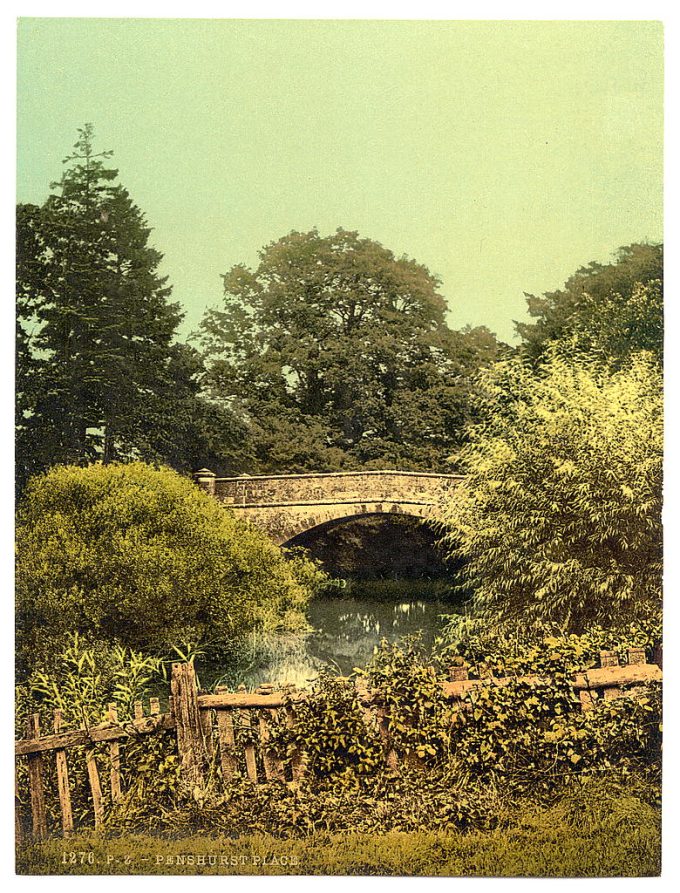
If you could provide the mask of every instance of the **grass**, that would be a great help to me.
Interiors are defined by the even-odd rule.
[[[562,877],[657,876],[660,871],[660,828],[656,825],[628,829],[622,834],[609,827],[594,829],[586,825],[580,832],[545,814],[518,827],[488,832],[391,832],[380,835],[351,833],[343,834],[316,833],[305,838],[288,840],[255,833],[237,838],[197,835],[176,839],[137,835],[109,839],[96,835],[82,835],[23,848],[17,858],[17,874],[100,875],[142,874],[147,875],[343,875],[524,877]]]

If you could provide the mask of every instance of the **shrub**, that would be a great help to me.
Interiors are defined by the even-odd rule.
[[[330,780],[340,788],[355,787],[358,779],[375,773],[381,766],[383,757],[382,746],[377,729],[366,723],[353,679],[332,676],[323,672],[314,685],[309,697],[295,705],[295,721],[292,729],[282,724],[274,737],[277,747],[290,754],[299,748],[305,752],[306,770],[311,778]]]
[[[304,608],[321,574],[298,558],[294,564],[287,563],[281,551],[250,524],[236,519],[222,506],[172,470],[136,463],[56,468],[30,482],[18,511],[16,577],[19,638],[25,654],[34,659],[48,637],[55,640],[74,630],[155,652],[183,639],[219,643],[238,639],[253,628],[304,628]]]
[[[520,795],[547,796],[575,777],[604,774],[620,780],[636,774],[658,784],[661,761],[661,684],[651,683],[614,700],[598,700],[590,711],[583,712],[571,682],[576,672],[594,667],[599,649],[608,646],[620,652],[633,645],[642,645],[647,634],[635,629],[615,644],[605,630],[597,629],[581,636],[546,636],[542,641],[510,643],[506,637],[467,639],[445,652],[449,664],[457,653],[469,667],[470,676],[489,680],[487,684],[470,690],[461,698],[461,708],[454,712],[451,736],[451,772],[458,778],[467,777],[481,783],[500,783]],[[509,683],[500,687],[492,682],[491,675],[509,677]]]
[[[159,695],[165,709],[169,692],[168,675],[169,663],[120,646],[86,639],[74,633],[55,656],[49,670],[35,669],[24,683],[17,686],[15,716],[18,736],[23,738],[27,714],[38,712],[43,735],[52,728],[53,711],[61,710],[63,729],[87,727],[108,721],[108,704],[115,704],[119,723],[128,724],[134,717],[135,701],[148,701],[150,696]],[[121,745],[123,757],[119,763],[124,800],[116,806],[117,812],[145,823],[149,809],[178,808],[176,793],[179,787],[179,763],[174,732],[161,732],[152,735],[131,737]],[[91,826],[94,818],[92,799],[86,766],[85,754],[88,748],[95,757],[100,773],[108,775],[111,769],[111,756],[108,745],[99,743],[91,747],[79,746],[69,749],[69,781],[73,814],[77,826]],[[49,795],[46,800],[49,827],[60,827],[59,800]],[[47,759],[43,767],[46,791],[56,791],[57,783],[54,760]],[[19,787],[25,800],[28,787],[26,761],[18,763]],[[111,788],[105,784],[101,787],[106,813],[112,816]],[[24,802],[24,818],[29,805]]]
[[[661,371],[650,355],[638,354],[621,370],[615,373],[581,356],[576,363],[554,351],[539,375],[521,360],[504,361],[482,376],[481,421],[470,430],[470,441],[460,458],[466,478],[451,494],[444,516],[444,542],[451,556],[464,559],[463,577],[473,592],[472,610],[485,622],[520,628],[549,621],[568,631],[579,632],[597,622],[604,626],[659,617],[661,604],[661,526],[663,433]]]
[[[436,670],[426,659],[418,637],[407,637],[396,644],[382,641],[367,669],[367,677],[372,689],[385,709],[387,717],[387,730],[392,747],[399,751],[411,764],[418,760],[431,764],[447,754],[450,741],[450,705],[444,697]]]
[[[661,644],[661,625],[657,622],[634,622],[604,628],[595,624],[586,633],[565,635],[553,624],[544,624],[539,628],[504,630],[489,627],[480,619],[466,615],[450,615],[436,644],[436,658],[445,664],[466,664],[471,677],[515,675],[538,673],[568,675],[598,666],[600,651],[605,650],[616,652],[620,662],[626,662],[629,648],[645,648],[647,661],[653,661],[655,649]]]
[[[443,785],[458,791],[461,810],[457,823],[476,821],[470,812],[475,798],[487,797],[490,789],[500,788],[516,796],[545,800],[575,778],[604,774],[620,780],[636,775],[658,785],[661,753],[661,694],[658,682],[612,701],[601,700],[585,713],[572,686],[573,672],[593,666],[602,631],[591,636],[549,637],[542,642],[517,647],[505,655],[492,648],[485,654],[477,643],[459,648],[458,654],[474,655],[470,675],[488,679],[487,683],[466,692],[459,701],[446,701],[440,687],[445,677],[424,661],[413,642],[391,644],[383,643],[365,673],[373,695],[384,709],[390,747],[397,756],[395,777],[404,777],[413,769],[423,792]],[[321,679],[305,702],[295,707],[295,728],[281,732],[280,744],[294,743],[310,753],[308,781],[313,785],[332,785],[334,790],[375,787],[385,772],[385,742],[376,736],[377,726],[364,720],[353,679]],[[499,686],[490,679],[491,673],[510,677],[509,683]],[[445,655],[448,664],[456,658],[450,650]]]

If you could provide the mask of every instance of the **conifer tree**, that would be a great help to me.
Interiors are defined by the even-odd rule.
[[[136,458],[171,459],[177,468],[188,460],[188,449],[182,438],[196,437],[208,416],[211,424],[226,422],[226,440],[231,436],[225,412],[218,418],[197,399],[202,365],[195,351],[172,341],[182,316],[179,305],[170,301],[171,288],[158,269],[163,256],[149,244],[150,226],[126,189],[117,182],[117,171],[108,165],[111,151],[94,152],[92,125],[82,128],[72,154],[64,160],[65,170],[42,207],[23,206],[19,209],[17,265],[19,333],[18,420],[18,468],[19,486],[31,472],[56,464]]]

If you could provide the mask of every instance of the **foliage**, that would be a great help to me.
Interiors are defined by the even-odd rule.
[[[283,758],[302,746],[308,754],[303,781],[293,785],[277,781],[256,785],[241,777],[221,785],[218,755],[204,791],[183,792],[178,782],[175,742],[172,734],[131,741],[126,748],[125,799],[107,816],[107,832],[114,835],[147,832],[169,836],[206,834],[266,834],[269,840],[314,837],[318,832],[373,835],[406,831],[415,841],[421,833],[493,833],[496,840],[525,833],[527,842],[549,838],[562,848],[577,835],[620,841],[651,852],[658,835],[660,748],[660,695],[657,684],[582,712],[569,684],[571,667],[582,666],[603,632],[595,632],[593,639],[553,638],[539,646],[519,646],[501,668],[516,678],[504,686],[487,684],[467,693],[457,706],[443,701],[436,688],[443,677],[423,661],[414,643],[382,647],[366,676],[380,704],[387,708],[390,743],[398,758],[395,768],[385,767],[385,746],[376,717],[368,719],[353,679],[323,677],[305,701],[294,703],[293,723],[282,717],[269,742]],[[68,690],[84,649],[74,648],[73,655],[48,687],[41,680],[34,689],[45,709],[58,703],[52,692]],[[483,675],[494,662],[493,652],[480,656],[471,670]],[[103,673],[102,694],[110,695],[115,674]],[[546,681],[521,680],[518,674],[541,672]],[[83,662],[84,675],[93,676],[88,661]],[[83,781],[76,804],[80,805],[86,789]],[[81,822],[89,820],[85,809],[80,809]],[[455,656],[450,652],[442,657],[449,664]],[[105,754],[97,758],[105,766]]]
[[[315,684],[310,697],[295,705],[295,722],[293,728],[280,728],[274,740],[278,748],[283,749],[291,756],[298,749],[304,750],[306,757],[306,768],[315,778],[331,778],[342,787],[355,785],[357,777],[374,773],[381,764],[383,753],[379,735],[377,729],[366,723],[356,688],[344,678],[336,678],[323,672]]]
[[[419,647],[417,639],[408,639],[398,644],[382,642],[367,670],[367,677],[371,687],[387,714],[387,731],[391,745],[398,752],[408,757],[413,756],[430,763],[448,753],[449,743],[450,708],[445,699],[434,667],[427,663]]]
[[[447,603],[446,610],[453,612],[458,609],[459,600],[451,580],[435,578],[435,579],[422,578],[413,580],[395,579],[356,580],[352,579],[335,581],[337,585],[328,594],[346,598],[363,599],[390,605],[416,601],[431,602],[442,601]]]
[[[18,487],[23,486],[28,475],[41,467],[53,445],[45,446],[43,457],[36,449],[37,445],[33,431],[37,423],[30,420],[36,409],[39,398],[42,377],[46,361],[37,355],[32,347],[40,304],[40,284],[46,276],[46,261],[40,233],[40,209],[33,205],[18,205],[16,223],[16,388],[15,410],[16,448],[16,474]],[[42,436],[49,440],[49,431],[44,431]]]
[[[562,634],[555,624],[544,624],[540,629],[517,628],[501,631],[470,614],[450,615],[437,644],[437,658],[439,662],[465,665],[472,678],[540,673],[565,675],[583,671],[598,666],[600,651],[613,651],[621,663],[626,663],[630,648],[644,648],[647,662],[653,662],[656,648],[661,645],[661,625],[657,622],[636,622],[605,627],[595,625],[582,634]]]
[[[84,642],[78,633],[74,633],[58,656],[52,669],[34,669],[25,686],[34,701],[52,710],[60,710],[65,727],[78,727],[81,723],[87,726],[104,722],[107,718],[109,704],[115,703],[120,722],[127,722],[134,718],[134,703],[148,695],[151,685],[163,678],[163,665],[160,658],[148,656],[122,646]]]
[[[16,572],[19,643],[32,666],[45,644],[60,645],[60,638],[73,630],[157,653],[184,639],[215,645],[243,637],[250,629],[302,629],[306,624],[304,610],[314,582],[324,579],[317,569],[306,567],[303,558],[288,564],[280,550],[251,525],[235,519],[223,506],[169,469],[154,469],[142,463],[119,464],[59,467],[31,481],[18,511]]]
[[[603,701],[590,711],[582,712],[575,705],[575,697],[566,680],[553,676],[548,681],[524,681],[518,678],[501,687],[490,682],[467,693],[463,699],[463,709],[456,713],[451,745],[455,755],[451,771],[458,778],[474,779],[479,783],[489,782],[502,783],[510,790],[522,795],[532,788],[535,796],[546,795],[563,786],[564,780],[576,772],[583,775],[614,771],[619,779],[644,769],[657,779],[660,766],[660,690],[652,684],[645,696],[623,697],[615,701]]]
[[[167,703],[169,662],[120,646],[85,639],[76,633],[70,637],[49,668],[35,668],[25,682],[17,686],[16,709],[17,734],[22,735],[27,714],[38,712],[44,733],[51,728],[54,711],[61,711],[62,730],[92,726],[109,721],[109,705],[115,705],[118,722],[126,725],[135,717],[135,702],[147,702],[150,696],[161,695]],[[116,813],[129,817],[146,813],[149,800],[157,809],[178,807],[179,767],[174,733],[159,733],[142,737],[132,737],[123,743],[119,768],[124,797],[115,807]],[[90,748],[79,747],[69,750],[69,782],[73,814],[77,825],[93,824],[93,807],[85,757],[86,749],[94,757],[101,775],[110,773],[111,755],[107,745],[96,745]],[[58,803],[55,798],[47,798],[48,818],[53,828],[60,824]],[[46,790],[56,789],[54,761],[48,760],[44,766]],[[111,816],[113,807],[109,785],[103,785],[103,794],[106,812]],[[26,790],[26,767],[20,765],[21,789]]]
[[[594,667],[599,650],[606,648],[626,653],[628,648],[655,642],[657,631],[632,627],[614,643],[608,631],[598,628],[580,636],[547,636],[537,642],[495,635],[479,635],[464,639],[442,650],[443,662],[465,664],[471,677],[486,680],[486,684],[468,691],[462,698],[463,709],[456,711],[451,735],[452,773],[478,782],[495,781],[524,796],[530,789],[536,797],[551,793],[576,772],[579,776],[611,772],[619,781],[633,774],[645,773],[658,784],[661,758],[661,692],[658,683],[646,685],[646,691],[611,701],[597,700],[593,709],[583,712],[571,683],[576,673]],[[507,685],[494,685],[491,676],[507,677]]]
[[[168,459],[184,469],[193,459],[196,448],[210,459],[210,441],[218,430],[228,454],[243,431],[228,413],[204,402],[198,394],[203,365],[195,349],[172,342],[183,313],[169,300],[171,289],[158,271],[163,256],[148,244],[150,229],[144,216],[106,162],[112,152],[94,152],[92,125],[79,129],[79,137],[62,176],[43,206],[19,205],[17,216],[17,339],[19,362],[17,372],[17,475],[20,490],[30,475],[58,463],[84,463],[100,458],[107,462],[116,458]],[[199,446],[191,442],[202,436]]]
[[[593,261],[569,278],[562,289],[541,296],[527,295],[529,312],[537,322],[516,324],[517,331],[523,338],[521,352],[533,360],[543,359],[556,342],[574,342],[580,350],[618,368],[633,353],[640,350],[648,351],[660,360],[663,349],[663,246],[656,244],[634,244],[618,249],[616,262],[604,265]]]
[[[451,494],[444,515],[444,543],[451,554],[466,561],[461,574],[473,592],[473,609],[484,621],[525,627],[549,621],[566,630],[579,632],[591,624],[621,623],[659,616],[661,585],[661,522],[663,434],[661,372],[649,354],[636,354],[621,371],[610,371],[582,356],[575,362],[554,351],[538,377],[521,359],[506,360],[482,375],[482,420],[470,430],[470,441],[460,458],[467,477]]]
[[[494,359],[499,348],[494,336],[485,329],[452,332],[445,323],[446,304],[438,291],[439,281],[423,266],[405,257],[398,258],[378,243],[342,229],[324,238],[316,230],[306,233],[293,232],[262,249],[256,271],[237,264],[224,277],[224,307],[207,312],[199,331],[209,370],[206,380],[213,396],[222,400],[250,424],[258,470],[295,471],[389,465],[403,468],[440,466],[460,439],[469,411],[470,380],[478,368]]]
[[[576,671],[593,667],[595,651],[607,640],[604,630],[595,631],[592,636],[548,637],[541,642],[519,646],[503,656],[493,649],[500,643],[491,641],[489,650],[481,653],[476,642],[449,649],[441,655],[445,666],[456,662],[457,657],[470,666],[470,675],[487,681],[465,692],[457,702],[445,699],[441,686],[446,679],[421,657],[416,643],[382,644],[366,672],[368,686],[384,715],[385,729],[401,775],[410,768],[427,773],[424,789],[443,783],[459,791],[457,824],[476,823],[474,799],[490,786],[500,787],[520,797],[547,798],[572,778],[611,772],[616,779],[645,775],[658,784],[660,769],[661,725],[660,685],[651,682],[643,691],[611,701],[597,701],[593,709],[583,713],[572,683]],[[303,747],[313,755],[309,765],[311,785],[330,785],[333,791],[379,785],[387,756],[385,741],[378,738],[380,713],[368,723],[353,680],[323,678],[306,701],[295,705],[296,725],[279,736],[279,745]],[[642,631],[632,630],[628,639],[619,642],[619,649],[641,642]],[[498,685],[490,678],[492,674],[507,676],[506,684]],[[383,751],[377,759],[376,747]]]

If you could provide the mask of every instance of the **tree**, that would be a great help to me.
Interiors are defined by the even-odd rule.
[[[163,256],[148,244],[150,227],[124,187],[116,183],[117,171],[105,165],[112,152],[94,153],[92,126],[84,126],[59,183],[42,207],[19,206],[17,231],[18,369],[18,475],[21,486],[31,473],[53,464],[131,458],[164,459],[171,451],[186,450],[181,438],[183,431],[195,433],[199,418],[217,418],[196,401],[202,367],[196,352],[173,341],[182,314],[177,304],[169,301],[171,289],[158,271]],[[223,424],[227,443],[241,430],[221,412],[216,421]]]
[[[18,509],[16,581],[19,639],[25,654],[39,654],[48,640],[60,646],[66,633],[76,632],[156,652],[189,636],[195,641],[223,645],[238,641],[250,630],[305,627],[304,608],[318,573],[302,559],[289,564],[278,547],[252,526],[233,517],[224,507],[173,471],[137,463],[59,467],[30,481]]]
[[[34,344],[40,325],[39,314],[41,306],[42,283],[46,280],[47,254],[40,228],[40,209],[34,205],[19,205],[17,209],[16,294],[16,391],[15,413],[17,476],[20,486],[32,474],[48,466],[52,455],[57,453],[57,433],[54,426],[41,424],[35,412],[41,400],[41,379],[44,375],[46,358],[37,353]]]
[[[205,368],[199,352],[186,343],[171,344],[166,372],[172,387],[159,389],[143,408],[134,437],[134,454],[148,459],[165,463],[177,471],[188,472],[207,466],[220,474],[237,473],[251,467],[249,440],[246,426],[226,408],[206,398],[202,385]]]
[[[225,401],[251,427],[258,469],[296,471],[379,465],[428,468],[441,467],[459,441],[468,413],[470,379],[480,365],[494,360],[499,345],[487,330],[452,332],[445,323],[446,303],[438,291],[439,281],[422,265],[405,257],[397,258],[379,243],[342,229],[324,238],[315,230],[305,233],[293,232],[262,249],[256,270],[237,264],[224,277],[224,307],[208,311],[200,327],[200,337],[208,368],[207,383],[212,395]]]
[[[445,544],[451,552],[465,560],[464,577],[473,591],[473,608],[487,623],[525,626],[547,620],[569,631],[583,631],[590,623],[612,624],[661,614],[661,522],[663,437],[661,371],[649,353],[637,353],[622,370],[614,371],[586,358],[568,359],[553,349],[539,377],[522,359],[504,361],[483,374],[484,394],[483,421],[474,427],[462,459],[467,478],[454,492],[445,512]]]
[[[618,367],[636,350],[646,350],[661,358],[663,348],[663,246],[656,244],[634,244],[618,249],[616,262],[605,265],[594,262],[580,269],[567,280],[563,289],[541,296],[527,295],[529,312],[537,321],[533,323],[516,323],[517,332],[523,337],[522,353],[533,360],[540,360],[552,344],[569,339],[583,352],[589,352]]]

